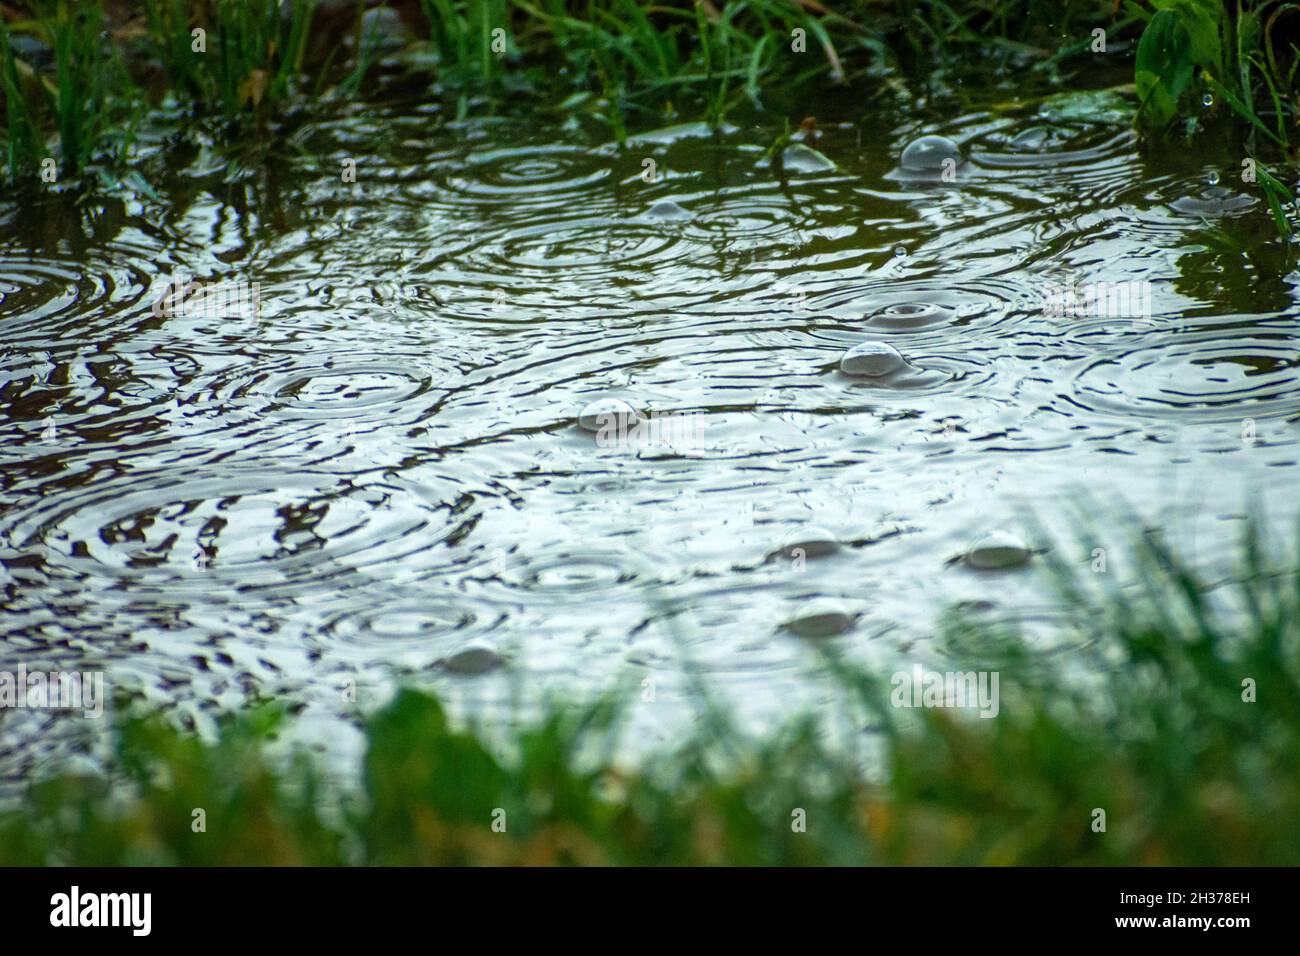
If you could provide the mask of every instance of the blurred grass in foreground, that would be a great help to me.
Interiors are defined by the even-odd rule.
[[[614,760],[623,693],[584,706],[551,708],[541,719],[510,731],[499,749],[452,725],[434,697],[404,690],[367,722],[368,749],[359,793],[341,793],[326,785],[305,755],[276,770],[261,746],[284,718],[277,710],[253,710],[228,721],[217,740],[206,744],[155,719],[127,719],[119,726],[111,782],[71,776],[33,784],[19,806],[0,813],[0,864],[1122,864],[1298,864],[1300,853],[1300,556],[1272,559],[1255,532],[1247,533],[1234,582],[1211,589],[1154,536],[1140,535],[1125,559],[1146,584],[1127,588],[1049,556],[1041,570],[1071,597],[1068,626],[1085,642],[1082,650],[1045,654],[1011,631],[952,616],[941,637],[956,669],[998,669],[1002,704],[995,719],[978,719],[973,711],[892,708],[889,678],[861,672],[828,650],[823,660],[839,694],[832,718],[861,729],[852,746],[830,746],[812,715],[760,740],[743,733],[710,700],[699,701],[707,718],[681,747],[628,769]],[[869,780],[854,747],[872,748],[884,772]],[[206,833],[192,832],[192,811],[206,810]],[[1106,832],[1092,829],[1096,807],[1106,812]],[[1256,700],[1246,701],[1245,680],[1253,680]],[[795,832],[800,809],[807,831]]]

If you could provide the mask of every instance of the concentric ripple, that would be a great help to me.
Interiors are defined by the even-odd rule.
[[[1175,336],[1165,334],[1160,341],[1124,353],[1094,360],[1073,380],[1073,398],[1083,407],[1112,415],[1154,417],[1183,422],[1223,422],[1291,415],[1300,407],[1300,343],[1288,335],[1239,334],[1228,337],[1200,333]]]
[[[845,325],[857,325],[873,333],[914,333],[947,328],[953,330],[978,328],[991,331],[1013,316],[1029,314],[1035,293],[1029,284],[990,279],[947,283],[932,281],[879,282],[863,285],[847,283],[809,299],[811,309],[836,315]]]
[[[559,220],[517,229],[478,250],[477,266],[484,271],[515,276],[521,279],[547,279],[558,276],[578,278],[607,275],[610,269],[628,269],[630,276],[684,262],[690,256],[690,249],[672,229],[654,227],[644,222],[594,217],[574,220]]]
[[[433,392],[450,388],[463,376],[446,364],[447,356],[416,356],[340,349],[317,359],[270,353],[252,366],[236,354],[206,355],[209,366],[228,365],[224,371],[198,377],[188,385],[185,393],[196,401],[219,400],[231,414],[228,424],[245,423],[250,415],[290,421],[334,423],[340,426],[369,422],[395,422],[394,416],[417,417],[434,399]]]
[[[1182,196],[1172,201],[1169,205],[1173,210],[1186,216],[1199,217],[1218,217],[1244,213],[1256,205],[1256,200],[1251,196],[1236,192],[1222,186],[1209,186],[1195,194]]]
[[[492,571],[492,589],[521,600],[563,604],[569,600],[600,601],[602,594],[612,597],[647,578],[647,570],[629,554],[606,548],[557,543],[544,548],[533,548],[496,561]]]
[[[189,477],[126,474],[89,481],[81,490],[35,501],[28,510],[8,511],[1,529],[15,556],[31,556],[49,578],[96,581],[115,587],[130,585],[133,591],[158,589],[180,599],[234,599],[235,593],[271,595],[343,587],[382,576],[395,567],[420,568],[425,554],[452,530],[425,499],[400,483],[357,484],[335,476],[239,469],[227,475]]]
[[[90,330],[109,327],[120,331],[123,316],[137,310],[135,321],[147,321],[151,316],[139,307],[147,304],[147,295],[152,279],[145,266],[127,259],[123,262],[95,257],[86,262],[76,263],[35,256],[20,256],[0,251],[0,334],[8,345],[34,347],[62,336],[73,335],[83,341]]]
[[[506,147],[467,154],[461,169],[443,179],[440,200],[475,209],[497,205],[507,205],[514,209],[537,206],[548,208],[568,197],[586,196],[612,176],[607,159],[586,149],[574,146],[547,145]]]
[[[414,400],[430,389],[430,377],[394,369],[376,361],[371,363],[328,360],[316,368],[300,368],[271,375],[257,384],[255,391],[269,400],[268,411],[303,418],[333,419],[395,407]],[[233,394],[245,394],[250,390],[236,390]]]
[[[856,627],[835,639],[846,653],[887,666],[930,651],[947,596],[987,603],[1000,620],[1053,610],[1033,575],[1010,575],[994,589],[945,565],[980,529],[1063,512],[1080,485],[1141,505],[1192,489],[1223,511],[1272,488],[1293,499],[1300,406],[1300,286],[1258,191],[1238,181],[1238,147],[1203,137],[1194,151],[1135,140],[1127,91],[1044,100],[1030,79],[953,115],[950,96],[903,108],[839,96],[805,104],[833,173],[785,176],[766,158],[788,111],[758,113],[718,133],[701,124],[641,132],[612,144],[584,108],[556,118],[508,105],[495,117],[451,119],[449,104],[368,103],[293,132],[294,156],[228,172],[212,153],[158,179],[164,205],[45,205],[0,216],[0,486],[0,576],[10,651],[111,664],[179,707],[237,705],[237,696],[313,687],[328,716],[341,672],[382,686],[394,667],[439,682],[438,661],[481,639],[523,670],[529,690],[563,675],[575,693],[612,687],[628,665],[661,682],[661,714],[686,699],[672,688],[681,647],[732,695],[776,709],[795,699],[816,653],[780,628],[820,597],[844,604]],[[154,312],[156,285],[179,270],[208,283],[258,282],[260,311],[250,322],[213,310]],[[938,134],[961,146],[958,176],[940,186],[893,176],[909,143]],[[604,399],[624,400],[664,430],[604,437],[578,427],[583,408]],[[823,528],[840,546],[806,564],[774,559],[795,529]],[[1140,292],[1066,307],[1064,291],[1105,285]],[[336,159],[365,155],[356,183],[339,183]],[[447,682],[485,692],[493,678],[462,674]],[[0,780],[12,768],[0,725]],[[1198,547],[1213,552],[1215,521]]]
[[[431,658],[450,651],[471,638],[491,632],[502,620],[501,616],[490,613],[490,609],[475,606],[465,598],[430,587],[429,591],[418,596],[392,598],[375,605],[358,605],[334,616],[323,625],[321,637],[314,642],[327,648],[333,640],[360,649],[420,651]]]

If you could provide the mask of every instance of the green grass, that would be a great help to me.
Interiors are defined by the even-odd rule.
[[[1088,71],[1093,28],[1105,28],[1111,44],[1133,43],[1144,29],[1136,77],[1144,95],[1140,121],[1156,130],[1176,116],[1199,117],[1201,91],[1215,91],[1224,109],[1272,146],[1289,148],[1295,136],[1297,52],[1289,29],[1295,5],[1245,3],[1240,14],[1219,0],[1156,0],[1116,10],[1109,0],[1016,3],[1011,0],[716,0],[394,0],[426,36],[441,94],[458,101],[461,114],[524,94],[560,101],[577,94],[598,98],[595,112],[620,136],[628,125],[700,118],[717,122],[742,103],[761,109],[798,92],[869,96],[873,76],[886,69],[924,79],[938,72],[990,80],[1028,65],[1066,84]],[[362,1],[326,18],[316,0],[140,0],[137,21],[106,20],[100,0],[16,3],[28,16],[0,30],[0,54],[10,176],[33,174],[40,159],[58,145],[65,170],[79,170],[115,145],[120,161],[122,133],[129,118],[173,95],[201,121],[216,116],[237,139],[250,121],[264,127],[287,108],[321,95],[357,95],[373,60],[360,42],[345,50],[342,35],[361,36]],[[12,47],[11,33],[38,37],[54,55],[48,58]],[[842,84],[854,94],[830,92]]]
[[[1243,122],[1252,138],[1261,136],[1284,148],[1290,147],[1297,115],[1295,76],[1300,57],[1292,37],[1300,40],[1300,33],[1283,34],[1288,18],[1300,19],[1300,7],[1295,4],[1244,3],[1232,6],[1219,0],[1153,0],[1148,5],[1129,2],[1129,7],[1145,24],[1137,52],[1135,70],[1140,102],[1138,122],[1153,128],[1165,127],[1181,116],[1193,128],[1204,110],[1196,107],[1221,103]]]
[[[1160,132],[1180,120],[1189,137],[1208,119],[1224,112],[1239,122],[1246,134],[1245,151],[1254,159],[1262,142],[1293,157],[1300,109],[1296,77],[1300,64],[1300,4],[1244,2],[1234,6],[1219,0],[1153,0],[1148,4],[1129,2],[1128,7],[1145,25],[1136,51],[1135,74],[1139,103],[1136,122],[1146,130]],[[1289,239],[1294,229],[1284,207],[1294,207],[1294,197],[1278,179],[1261,169],[1259,181],[1279,235]]]
[[[4,19],[0,16],[0,87],[4,93],[6,132],[5,144],[6,166],[11,180],[28,171],[35,169],[43,158],[44,136],[29,107],[23,87],[26,78],[18,71],[17,62],[11,46],[9,32]]]
[[[283,7],[260,0],[222,0],[210,5],[211,19],[201,18],[192,0],[142,0],[149,31],[147,47],[164,66],[173,88],[189,97],[198,109],[216,109],[227,122],[245,113],[262,116],[286,99],[302,72],[304,52],[317,0],[292,0]],[[205,31],[196,37],[195,29]]]
[[[1243,135],[1243,154],[1257,160],[1259,184],[1280,237],[1292,236],[1295,200],[1280,171],[1295,159],[1300,108],[1300,4],[1215,0],[1127,0],[1121,9],[1108,0],[1014,3],[1009,0],[727,0],[399,0],[410,16],[420,11],[440,94],[456,102],[458,117],[523,97],[579,104],[622,140],[629,129],[698,118],[717,125],[741,105],[761,111],[796,97],[872,95],[882,71],[987,83],[1028,68],[1064,86],[1086,75],[1099,54],[1091,52],[1094,28],[1106,29],[1112,56],[1134,55],[1138,126],[1149,136],[1235,128]],[[246,141],[251,124],[263,139],[274,136],[284,115],[318,97],[358,96],[375,62],[374,46],[361,42],[363,0],[323,23],[317,0],[140,0],[142,31],[105,19],[101,0],[34,0],[16,6],[30,16],[0,27],[0,95],[4,105],[3,148],[10,183],[45,172],[54,157],[64,178],[93,168],[107,181],[130,165],[130,146],[140,118],[172,96],[200,123],[218,120],[217,129],[231,143]],[[39,40],[45,56],[14,47],[16,34]],[[340,31],[357,39],[348,53],[339,41]],[[314,39],[329,52],[308,55]]]
[[[125,159],[135,115],[136,92],[119,51],[104,38],[102,10],[98,2],[81,4],[60,0],[55,4],[35,3],[36,18],[13,26],[0,25],[0,90],[3,94],[7,134],[5,146],[11,178],[36,173],[46,159],[55,159],[62,174],[74,174],[102,158],[114,166]],[[37,71],[13,52],[13,33],[21,32],[38,41],[49,53],[49,70]]]
[[[1061,627],[1077,649],[1054,653],[1038,649],[1011,629],[951,616],[941,638],[954,668],[999,671],[1001,710],[993,720],[954,710],[893,708],[890,677],[850,666],[827,643],[820,670],[834,692],[833,711],[757,737],[743,731],[700,689],[698,728],[676,747],[631,765],[617,759],[620,727],[639,685],[617,688],[590,704],[548,707],[540,718],[485,726],[477,733],[455,725],[435,698],[414,690],[403,691],[365,722],[367,750],[358,788],[327,783],[310,759],[272,760],[265,746],[288,718],[272,707],[229,718],[215,740],[203,742],[156,717],[126,719],[118,726],[109,779],[69,776],[32,784],[19,805],[0,814],[0,864],[948,864],[1298,864],[1300,850],[1300,554],[1277,558],[1254,533],[1246,535],[1234,583],[1210,587],[1152,535],[1139,535],[1126,555],[1110,554],[1109,565],[1133,568],[1144,584],[1123,586],[1056,552],[1037,571],[1068,595],[1070,611]],[[206,832],[193,832],[194,809],[206,812]],[[1105,810],[1106,831],[1095,831],[1096,810]],[[827,735],[827,727],[853,728],[849,735]]]

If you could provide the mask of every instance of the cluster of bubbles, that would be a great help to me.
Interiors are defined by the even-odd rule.
[[[865,340],[849,347],[840,357],[837,371],[850,379],[876,386],[904,386],[928,381],[939,373],[918,367],[895,346],[879,340]],[[983,534],[953,560],[976,572],[997,572],[1019,567],[1030,561],[1034,551],[1017,533],[999,528]],[[862,615],[830,597],[811,600],[781,625],[785,631],[803,638],[822,638],[845,633],[855,627]],[[961,166],[963,159],[956,144],[942,136],[923,136],[907,146],[900,160],[900,173],[913,179],[934,180]],[[607,429],[630,430],[646,420],[646,414],[624,398],[605,396],[587,403],[576,416],[576,425],[582,431],[596,435]],[[923,328],[953,318],[953,309],[923,301],[907,301],[888,306],[867,319],[871,322],[893,331]],[[768,556],[768,560],[785,559],[797,560],[826,558],[842,552],[843,545],[836,536],[820,527],[808,524],[789,535],[781,547]],[[688,219],[690,214],[673,201],[660,201],[650,211],[651,218],[673,220]],[[801,153],[786,157],[787,165],[798,166],[806,157]],[[907,253],[901,245],[893,253],[900,258]]]

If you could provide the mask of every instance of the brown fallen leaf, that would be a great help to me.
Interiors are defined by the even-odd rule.
[[[240,87],[239,96],[241,104],[250,101],[255,108],[259,105],[265,93],[267,82],[267,74],[265,70],[256,69],[251,71],[248,77]]]
[[[803,137],[805,144],[813,148],[818,147],[819,135],[817,130],[816,119],[814,116],[807,116],[801,121],[799,130]]]

